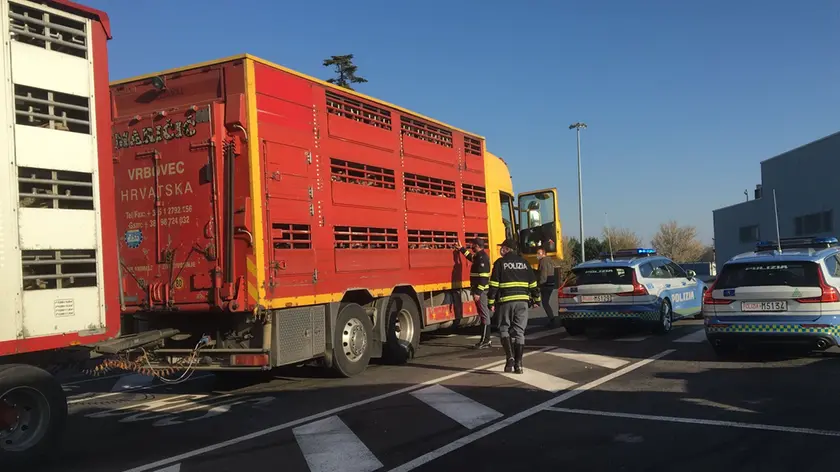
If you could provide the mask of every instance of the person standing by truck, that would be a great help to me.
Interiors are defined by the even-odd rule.
[[[470,272],[470,291],[476,306],[482,326],[482,335],[480,341],[473,346],[476,349],[483,349],[491,347],[490,328],[490,310],[487,296],[491,265],[489,256],[485,250],[486,242],[481,238],[476,238],[472,241],[471,248],[465,247],[461,247],[460,241],[457,242],[458,248],[471,263]]]
[[[518,246],[515,240],[507,239],[500,245],[501,257],[494,264],[490,275],[488,297],[489,304],[499,315],[499,324],[500,338],[506,357],[505,372],[523,373],[522,360],[525,340],[524,333],[527,326],[529,308],[541,303],[540,296],[534,271],[525,259],[517,253]]]
[[[539,261],[538,269],[539,277],[538,283],[539,283],[542,306],[551,325],[555,325],[555,315],[551,306],[551,296],[556,286],[555,275],[554,273],[555,267],[550,258],[546,257],[546,252],[544,248],[539,248],[537,252],[537,257]]]

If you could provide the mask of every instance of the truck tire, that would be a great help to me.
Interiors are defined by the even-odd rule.
[[[421,328],[419,310],[413,298],[406,294],[398,293],[390,295],[384,318],[385,326],[385,347],[383,354],[386,361],[393,364],[403,364],[409,361],[414,355],[419,345]]]
[[[373,327],[370,317],[360,305],[353,303],[349,303],[344,306],[337,315],[335,327],[333,331],[333,367],[338,374],[343,377],[352,377],[362,373],[368,365],[371,357],[371,343],[373,339]]]
[[[13,468],[23,466],[29,468],[34,464],[56,456],[56,450],[60,444],[68,413],[66,397],[60,384],[49,372],[35,366],[19,364],[0,365],[0,464],[11,464]]]

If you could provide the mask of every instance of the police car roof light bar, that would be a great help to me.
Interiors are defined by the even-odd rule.
[[[784,249],[824,249],[838,246],[840,243],[836,237],[802,237],[800,238],[782,238],[777,241],[759,241],[756,245],[756,252]]]
[[[631,249],[623,249],[612,252],[614,257],[645,257],[657,255],[655,249],[647,248],[635,248]],[[604,255],[609,256],[609,253],[601,253],[603,257]]]

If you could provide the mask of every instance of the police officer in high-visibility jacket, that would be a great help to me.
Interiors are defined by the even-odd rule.
[[[491,347],[490,324],[491,313],[489,308],[487,294],[491,265],[489,256],[485,250],[485,241],[481,238],[475,238],[472,242],[472,253],[469,248],[460,246],[460,241],[458,241],[458,248],[471,263],[470,274],[470,290],[479,315],[479,318],[483,326],[482,336],[478,343],[473,347],[476,349],[483,349]]]
[[[499,328],[501,341],[506,357],[505,372],[523,373],[522,359],[525,340],[524,333],[527,325],[529,308],[540,303],[540,293],[534,272],[526,260],[519,255],[516,240],[506,239],[500,246],[501,257],[494,264],[490,275],[488,297],[489,304],[499,316]]]

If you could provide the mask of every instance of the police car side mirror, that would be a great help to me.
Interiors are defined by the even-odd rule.
[[[696,272],[692,270],[687,270],[686,273],[686,277],[690,280],[695,278],[696,274]]]

